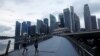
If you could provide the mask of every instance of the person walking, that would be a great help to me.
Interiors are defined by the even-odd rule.
[[[23,40],[23,49],[24,47],[22,55],[24,55],[25,51],[27,52],[28,48],[27,50],[27,34],[25,32]]]
[[[38,54],[38,40],[39,34],[36,34],[35,38],[36,37],[34,44],[35,50],[35,54]]]
[[[35,54],[38,53],[38,39],[36,37],[34,45],[35,47]]]

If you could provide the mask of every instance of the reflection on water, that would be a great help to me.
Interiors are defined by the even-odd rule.
[[[10,47],[9,52],[14,50],[14,39],[0,39],[0,54],[4,54],[6,50],[7,45],[9,40],[11,40],[11,44]]]

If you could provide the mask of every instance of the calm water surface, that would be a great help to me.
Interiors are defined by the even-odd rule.
[[[11,40],[11,44],[10,47],[9,52],[14,50],[14,39],[0,39],[0,54],[1,54],[5,53],[7,45],[9,40]]]

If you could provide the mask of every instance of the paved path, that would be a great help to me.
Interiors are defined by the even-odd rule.
[[[39,44],[39,51],[38,56],[78,56],[77,52],[76,51],[73,47],[71,43],[66,39],[62,37],[54,36],[52,36],[54,37],[50,39],[42,42],[40,43]],[[35,56],[35,54],[34,50],[35,52],[34,45],[31,46],[28,46],[28,51],[24,54],[26,55],[22,55],[22,53],[23,49],[15,51],[9,54],[9,56]]]

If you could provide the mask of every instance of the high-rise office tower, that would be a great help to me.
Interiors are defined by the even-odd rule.
[[[20,34],[20,29],[21,23],[17,21],[16,22],[15,33],[15,37],[18,36],[19,38]]]
[[[44,18],[44,23],[47,27],[48,26],[48,22],[49,23],[47,18]]]
[[[47,28],[45,24],[42,24],[40,28],[40,33],[45,34],[46,34]]]
[[[75,32],[79,32],[80,30],[80,23],[79,16],[76,16],[78,15],[74,13],[75,25]]]
[[[63,13],[60,13],[59,16],[60,23],[60,27],[64,27],[64,17]]]
[[[96,17],[97,16],[91,16],[91,20],[92,30],[96,30],[97,28]]]
[[[89,31],[92,29],[91,22],[91,17],[89,8],[88,4],[85,4],[84,7],[84,14],[85,26],[86,30]]]
[[[44,24],[46,28],[45,30],[45,34],[48,34],[49,32],[49,25],[48,27],[49,23],[48,25],[49,22],[47,18],[44,18]]]
[[[17,21],[16,21],[15,34],[15,40],[14,49],[18,49],[19,48],[19,44],[15,42],[18,42],[20,38],[20,31],[21,23]]]
[[[30,28],[31,26],[31,22],[29,21],[27,21],[27,26],[28,38],[31,34]]]
[[[75,23],[74,12],[74,7],[72,6],[70,6],[70,17],[71,23],[70,21],[71,27],[71,31],[74,32],[75,32]]]
[[[37,26],[33,25],[31,26],[30,27],[30,35],[35,35],[36,33],[36,27]]]
[[[54,15],[50,14],[50,32],[52,33],[56,28],[56,17]]]
[[[22,37],[24,33],[27,33],[28,34],[27,22],[23,21],[25,22],[22,22],[21,33],[21,35]]]
[[[40,34],[40,29],[43,24],[43,21],[41,20],[37,20],[37,31],[36,32]]]
[[[100,30],[100,19],[98,19],[98,27]]]
[[[72,32],[71,28],[71,24],[70,13],[69,8],[67,8],[63,10],[64,14],[64,19],[65,21],[64,26],[68,28],[70,32]]]

